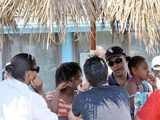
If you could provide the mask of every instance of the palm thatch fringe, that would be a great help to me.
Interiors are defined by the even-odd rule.
[[[119,31],[123,33],[127,28],[129,32],[130,31],[134,31],[136,37],[139,42],[143,41],[146,47],[146,49],[149,53],[153,53],[157,52],[159,46],[160,40],[159,35],[160,17],[160,11],[159,13],[160,7],[160,1],[158,0],[109,0],[107,5],[104,10],[112,21],[113,20],[119,21],[120,25],[119,27]]]
[[[60,34],[60,38],[64,38],[66,26],[69,22],[74,22],[78,27],[78,23],[83,22],[90,21],[94,21],[102,19],[110,20],[112,24],[114,20],[119,22],[119,31],[123,33],[127,30],[128,31],[134,31],[137,39],[141,44],[142,40],[145,44],[147,51],[152,53],[157,52],[159,46],[160,40],[159,32],[160,20],[160,0],[0,0],[0,19],[4,22],[0,22],[4,25],[8,25],[15,24],[15,20],[17,16],[24,20],[25,23],[32,22],[36,22],[47,25],[50,29],[47,42],[50,43],[55,42],[54,37],[51,33],[52,33],[52,26],[57,24],[60,28],[61,33]]]

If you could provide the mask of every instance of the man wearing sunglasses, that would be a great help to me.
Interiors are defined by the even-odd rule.
[[[35,79],[32,80],[30,84],[30,88],[37,93],[43,96],[44,96],[43,85],[42,79],[41,81],[37,75],[36,75]],[[33,72],[34,70],[35,74],[38,74],[40,70],[40,67],[38,66],[34,66],[32,69]]]
[[[19,54],[18,54],[12,58],[10,64],[5,67],[5,69],[8,73],[5,80],[0,83],[0,97],[1,95],[0,104],[0,120],[58,120],[57,115],[49,110],[45,101],[42,96],[32,91],[29,87],[29,85],[37,79],[37,73],[40,72],[35,59],[32,55],[25,53],[21,53]]]
[[[118,86],[125,87],[126,84],[128,79],[131,79],[131,76],[129,75],[127,63],[127,57],[124,51],[121,47],[117,46],[113,46],[113,47],[108,48],[105,54],[105,57],[108,64],[112,71],[112,73],[108,78],[108,84],[110,85],[114,85]]]

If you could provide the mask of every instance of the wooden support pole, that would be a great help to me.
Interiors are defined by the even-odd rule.
[[[96,50],[96,21],[91,21],[91,26],[90,39],[90,50]]]
[[[2,71],[3,73],[2,68],[3,68],[2,63],[2,59],[3,45],[3,34],[1,34],[0,35],[0,80],[2,80]],[[2,33],[3,32],[2,29],[2,25],[0,21],[0,32]]]
[[[130,54],[131,45],[132,35],[132,34],[129,30],[128,32],[128,53],[126,54]]]

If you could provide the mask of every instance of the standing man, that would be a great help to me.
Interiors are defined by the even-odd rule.
[[[119,87],[115,86],[110,86],[106,85],[106,81],[108,74],[108,68],[105,61],[103,59],[96,56],[93,56],[86,60],[86,61],[83,67],[85,76],[87,81],[90,83],[90,87],[88,91],[82,92],[76,95],[73,101],[72,108],[73,114],[78,117],[80,117],[84,120],[131,120],[129,105],[128,97],[127,92],[123,89]]]
[[[112,85],[124,87],[126,86],[128,80],[132,78],[131,77],[129,73],[127,60],[128,57],[126,55],[124,51],[121,47],[117,46],[113,46],[113,47],[108,48],[105,55],[106,61],[113,72],[112,73],[108,78],[108,81],[109,85]]]
[[[26,53],[20,53],[12,58],[10,64],[8,65],[7,66],[6,70],[10,72],[9,73],[10,77],[6,77],[6,78],[7,79],[0,83],[0,97],[1,95],[0,104],[0,120],[58,120],[57,115],[49,110],[45,101],[40,95],[34,92],[30,89],[28,85],[30,85],[33,81],[37,79],[37,74],[39,71],[39,67],[37,66],[35,58],[31,55]]]

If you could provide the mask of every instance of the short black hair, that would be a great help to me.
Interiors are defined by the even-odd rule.
[[[12,67],[11,63],[8,63],[5,67],[4,71],[8,72],[6,73],[11,73],[13,68]]]
[[[36,65],[36,61],[34,57],[31,55],[27,53],[21,53],[16,55],[11,59],[11,63],[8,65],[7,65],[5,69],[6,69],[6,71],[10,73],[12,77],[23,82],[25,81],[25,75],[27,71],[32,70],[34,69]]]
[[[65,81],[71,81],[71,78],[78,74],[78,72],[81,72],[82,74],[82,71],[78,63],[74,62],[65,62],[67,63],[63,63],[57,68],[55,76],[56,82],[56,86],[57,86],[61,83]]]
[[[137,67],[142,63],[147,63],[144,57],[140,56],[134,56],[130,58],[128,63],[128,67],[131,74],[133,75],[132,70],[132,68],[136,68]]]
[[[96,87],[100,86],[105,83],[107,82],[108,70],[107,64],[106,63],[103,59],[96,56],[94,56],[90,58],[86,60],[86,61],[83,67],[84,69],[85,76],[88,81],[89,82],[91,86]]]

